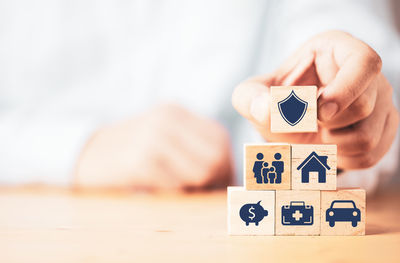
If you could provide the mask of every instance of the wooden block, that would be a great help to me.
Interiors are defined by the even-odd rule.
[[[274,235],[275,231],[275,191],[246,191],[244,187],[228,187],[228,231],[229,235]]]
[[[276,215],[275,230],[276,235],[320,235],[320,191],[309,191],[287,190],[278,190],[276,193],[276,202],[275,211]]]
[[[314,132],[317,132],[318,128],[317,121],[317,86],[271,86],[271,103],[270,107],[271,117],[271,132],[276,133]]]
[[[341,189],[334,191],[321,191],[321,235],[365,235],[366,215],[366,192],[362,189]]]
[[[259,144],[257,145],[245,144],[244,149],[244,176],[245,188],[248,190],[264,190],[287,189],[291,189],[291,152],[289,144],[280,144],[273,143],[269,144]]]
[[[291,149],[292,163],[292,189],[303,190],[336,190],[337,180],[337,145],[314,145],[298,144],[296,145],[292,145]]]

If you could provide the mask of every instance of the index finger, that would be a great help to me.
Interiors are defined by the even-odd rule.
[[[322,121],[331,119],[336,115],[349,107],[367,88],[372,80],[380,71],[382,62],[378,54],[363,42],[352,38],[351,40],[344,41],[334,48],[334,56],[339,68],[338,72],[332,81],[325,88],[321,94],[318,101],[319,107],[319,117]],[[342,49],[352,53],[346,54]]]

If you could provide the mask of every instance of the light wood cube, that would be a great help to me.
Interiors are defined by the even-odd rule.
[[[365,235],[366,215],[366,192],[362,189],[341,189],[334,191],[321,191],[321,235]]]
[[[271,132],[276,133],[314,132],[317,132],[318,128],[317,121],[317,86],[271,86],[271,103],[270,107],[271,119]]]
[[[227,199],[228,207],[228,231],[229,235],[274,235],[275,231],[275,191],[246,191],[244,187],[228,187],[228,201]]]
[[[276,193],[276,202],[275,211],[276,215],[275,230],[276,235],[306,235],[304,236],[320,235],[320,191],[277,190]]]
[[[256,145],[246,144],[244,147],[244,176],[245,188],[248,190],[264,190],[287,189],[291,189],[291,152],[289,144],[281,144],[272,143],[268,144],[260,144]]]
[[[296,144],[291,146],[292,166],[292,189],[301,190],[336,190],[337,180],[337,145],[320,145],[300,144]]]

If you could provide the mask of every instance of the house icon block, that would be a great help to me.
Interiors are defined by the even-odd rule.
[[[320,156],[315,152],[313,151],[297,168],[297,170],[301,170],[301,182],[304,183],[309,183],[310,172],[317,172],[318,174],[318,182],[321,183],[325,183],[326,181],[326,170],[330,170],[330,168],[327,163],[327,160],[328,156]]]

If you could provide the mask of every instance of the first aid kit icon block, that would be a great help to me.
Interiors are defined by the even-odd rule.
[[[244,147],[244,181],[246,190],[266,190],[287,189],[291,189],[291,149],[289,144],[265,143],[267,144],[246,144]]]
[[[321,235],[365,235],[366,213],[366,192],[362,189],[340,189],[335,191],[321,191]]]
[[[228,223],[228,231],[229,235],[275,235],[275,191],[248,191],[243,187],[228,187],[228,215],[227,219]]]
[[[276,190],[276,197],[275,214],[276,212],[275,231],[276,235],[303,235],[308,236],[320,235],[320,191],[308,191],[286,190]]]
[[[271,122],[271,132],[276,133],[288,133],[311,132],[317,132],[318,128],[317,121],[317,86],[272,86],[270,90],[271,100],[270,104]]]
[[[328,145],[320,144],[316,145],[308,144],[291,144],[292,172],[292,189],[301,190],[336,190],[337,178],[337,145]]]

